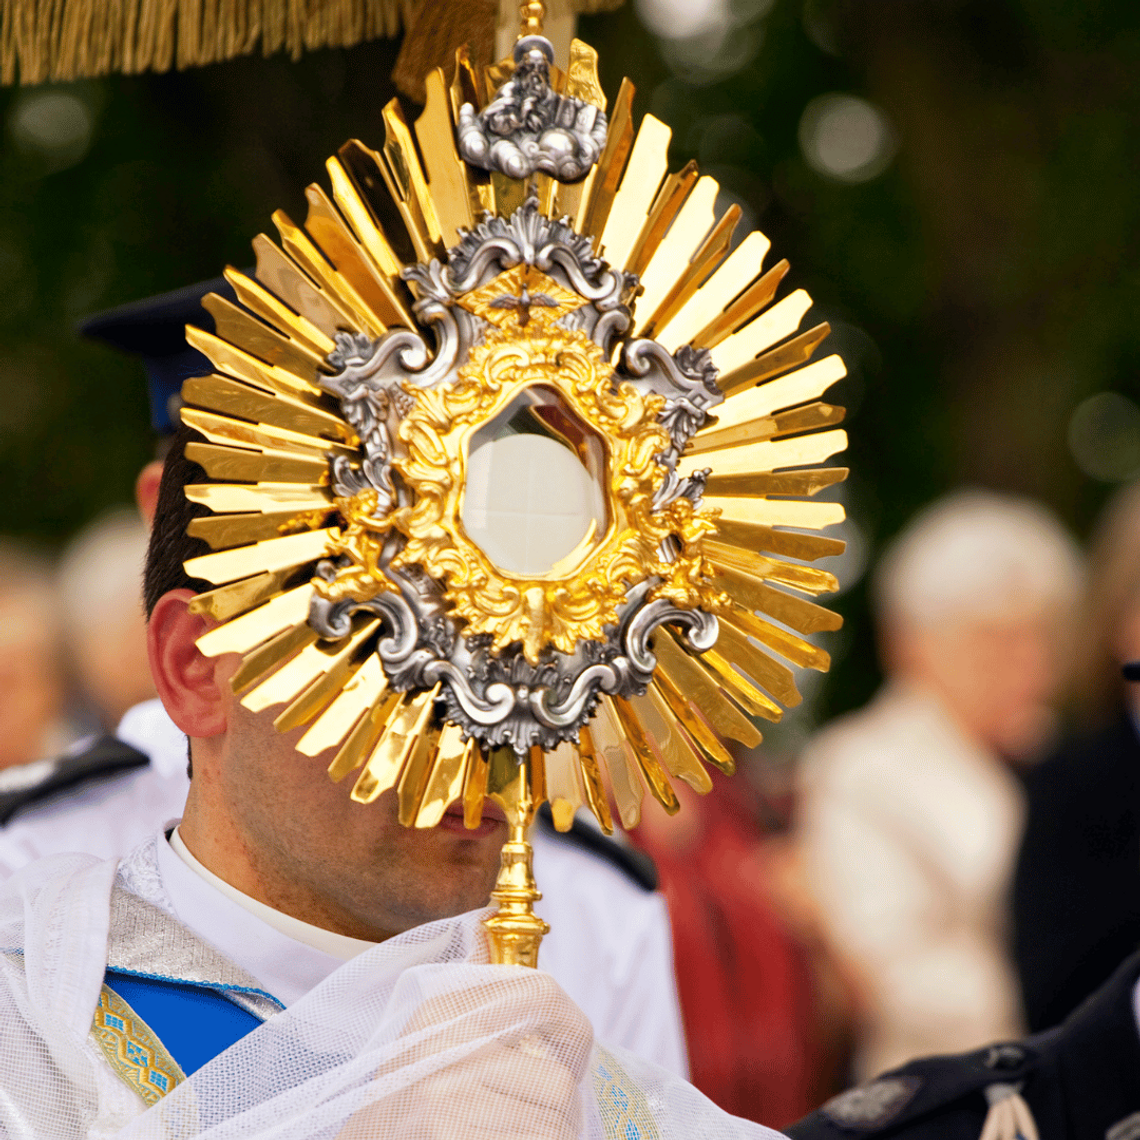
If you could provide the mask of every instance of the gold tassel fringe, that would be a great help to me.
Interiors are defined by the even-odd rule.
[[[160,72],[217,63],[260,50],[266,57],[283,50],[296,60],[303,52],[328,47],[350,47],[367,40],[396,37],[403,27],[411,29],[402,71],[407,73],[402,89],[414,88],[422,101],[422,71],[454,56],[454,49],[467,40],[490,60],[497,0],[312,0],[0,0],[0,85],[26,85],[122,73]],[[617,8],[622,0],[552,0],[553,8],[588,13]],[[486,20],[486,29],[473,25]]]

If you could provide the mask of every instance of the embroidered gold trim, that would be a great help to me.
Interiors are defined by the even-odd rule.
[[[645,1095],[612,1054],[599,1046],[593,1071],[593,1082],[599,1111],[607,1140],[659,1140],[659,1134]]]
[[[119,1077],[141,1097],[149,1108],[184,1080],[185,1074],[151,1029],[120,996],[104,984],[101,991],[91,1030],[110,1065]]]

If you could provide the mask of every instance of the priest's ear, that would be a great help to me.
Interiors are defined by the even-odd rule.
[[[234,655],[208,657],[198,648],[197,640],[215,624],[203,616],[193,612],[190,604],[195,595],[190,589],[175,589],[161,596],[153,607],[148,626],[148,649],[151,668],[158,694],[172,721],[191,738],[213,737],[224,731],[227,725],[227,709],[233,697],[229,679],[234,669]]]

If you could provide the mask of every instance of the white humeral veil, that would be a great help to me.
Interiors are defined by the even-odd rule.
[[[588,1022],[549,975],[540,971],[488,965],[479,912],[418,927],[352,959],[306,995],[200,1069],[149,1109],[114,1073],[89,1033],[104,974],[115,863],[63,855],[31,864],[8,882],[0,893],[0,1131],[5,1140],[85,1140],[89,1138],[241,1140],[395,1140],[585,1138],[604,1140],[776,1137],[769,1129],[726,1115],[684,1081],[623,1051],[595,1045]]]

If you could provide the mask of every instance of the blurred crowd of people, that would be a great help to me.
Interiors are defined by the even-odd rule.
[[[121,507],[96,518],[73,537],[55,560],[38,547],[0,536],[0,788],[19,777],[19,767],[56,756],[87,737],[113,732],[130,707],[155,695],[147,658],[140,585],[148,531],[134,507]]]
[[[1053,513],[1027,499],[977,490],[950,493],[914,518],[879,556],[871,586],[884,684],[870,703],[817,730],[795,761],[790,805],[750,802],[747,782],[723,782],[679,824],[642,827],[635,838],[657,858],[673,918],[677,969],[695,1081],[729,1110],[779,1127],[838,1090],[920,1056],[962,1052],[1059,1024],[1140,946],[1140,753],[1136,706],[1121,666],[1140,659],[1140,485],[1125,488],[1107,505],[1086,557]],[[741,1025],[764,1026],[764,1050],[725,1047]]]
[[[1140,658],[1140,484],[1124,490],[1108,505],[1085,560],[1073,539],[1046,509],[1026,499],[975,490],[955,492],[925,510],[882,552],[874,572],[873,597],[884,683],[872,702],[820,728],[797,758],[787,802],[761,792],[763,779],[718,779],[707,798],[688,793],[677,820],[648,816],[629,838],[656,862],[672,925],[677,980],[694,1082],[725,1109],[767,1124],[785,1126],[849,1084],[921,1055],[965,1050],[1057,1023],[1140,945],[1140,755],[1136,705],[1120,666]],[[57,561],[14,541],[0,542],[0,788],[80,739],[114,731],[126,711],[153,696],[137,587],[148,529],[132,508],[99,517],[72,540]],[[755,774],[767,763],[762,753],[741,760]]]

